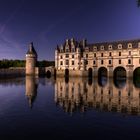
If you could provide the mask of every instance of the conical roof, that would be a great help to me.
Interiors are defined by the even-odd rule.
[[[26,54],[33,54],[37,56],[37,54],[34,48],[33,43],[32,41],[29,45],[29,48]]]

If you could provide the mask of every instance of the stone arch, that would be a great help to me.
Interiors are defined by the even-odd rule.
[[[135,68],[135,70],[133,72],[133,82],[135,86],[136,87],[140,88],[140,67],[139,67]]]
[[[127,74],[126,69],[124,67],[120,66],[119,66],[115,68],[113,72],[113,76],[115,79],[122,78],[126,78]]]
[[[104,86],[108,83],[107,82],[108,71],[106,67],[100,67],[98,70],[98,84],[103,87]]]
[[[88,71],[88,77],[91,78],[92,78],[93,72],[92,68],[89,68]]]
[[[98,70],[98,77],[107,77],[108,75],[108,71],[106,67],[100,67]]]
[[[65,69],[65,77],[69,77],[69,69]]]
[[[49,79],[50,78],[52,74],[50,70],[47,70],[46,75]]]

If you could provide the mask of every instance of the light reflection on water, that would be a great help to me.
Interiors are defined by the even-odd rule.
[[[0,80],[0,137],[10,137],[28,139],[29,137],[34,138],[48,137],[61,139],[76,138],[82,138],[84,137],[89,138],[94,137],[94,139],[101,139],[105,138],[110,139],[125,139],[123,138],[132,139],[139,139],[140,127],[140,119],[139,115],[140,109],[140,90],[139,81],[135,80],[133,85],[133,80],[123,79],[116,80],[104,78],[100,79],[74,78],[65,79],[63,78],[56,78],[56,80],[53,79],[30,77],[24,78],[8,79]]]

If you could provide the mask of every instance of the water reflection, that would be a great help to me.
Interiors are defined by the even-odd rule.
[[[98,79],[93,79],[89,81],[87,80],[89,79],[79,78],[69,78],[69,81],[66,82],[65,79],[61,78],[57,78],[56,80],[55,87],[55,101],[57,105],[61,106],[64,110],[66,112],[75,112],[77,111],[84,112],[89,109],[96,109],[105,111],[118,112],[130,114],[139,114],[140,110],[140,89],[138,86],[134,86],[133,81],[131,80],[121,79],[117,80],[109,79],[99,79],[103,81],[99,81]],[[136,80],[134,83],[137,82]]]
[[[39,80],[33,76],[26,76],[26,95],[29,103],[29,107],[32,108],[33,107],[33,103],[35,100],[37,96],[37,90],[38,86],[37,82],[38,84],[37,80]]]

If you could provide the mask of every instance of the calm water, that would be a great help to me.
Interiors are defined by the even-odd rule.
[[[25,78],[18,78],[14,79],[0,80],[0,138],[4,138],[31,139],[39,138],[43,137],[47,138],[66,139],[80,138],[87,139],[85,138],[96,139],[140,139],[140,86],[139,82],[135,81],[133,85],[133,80],[127,80],[123,79],[119,80],[115,80],[115,84],[112,79],[94,79],[90,80],[81,78],[72,78],[68,80],[61,78],[57,78],[56,80],[44,78],[39,78],[27,77]]]

